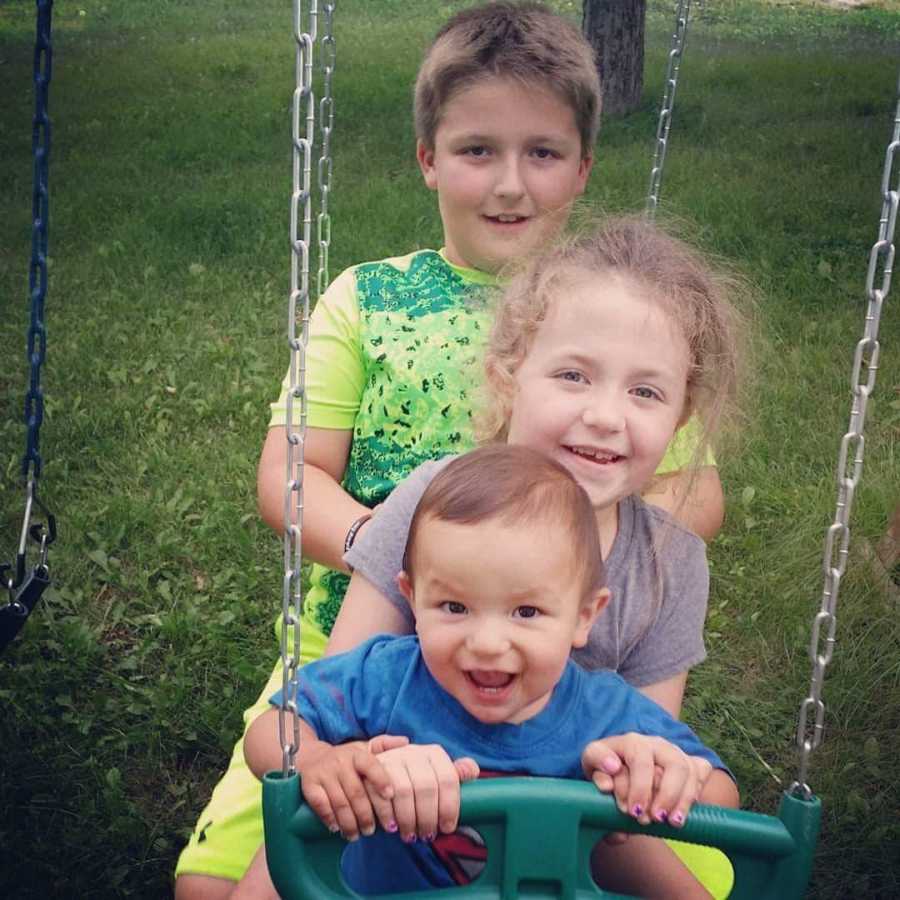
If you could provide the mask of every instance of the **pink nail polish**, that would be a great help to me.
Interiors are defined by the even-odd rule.
[[[387,823],[386,827],[386,831],[390,833],[396,833],[398,829],[397,823],[393,819]]]
[[[639,804],[635,804],[632,810],[633,816],[637,817],[641,816],[643,812],[643,807]]]
[[[658,810],[655,814],[655,818],[657,822],[664,823],[668,820],[668,814],[666,810]]]
[[[679,826],[683,824],[685,820],[684,814],[679,811],[675,813],[672,817],[672,821],[675,825]]]

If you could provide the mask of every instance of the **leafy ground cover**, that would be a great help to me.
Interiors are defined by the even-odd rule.
[[[60,538],[50,557],[55,583],[19,641],[0,658],[0,895],[12,897],[156,897],[168,894],[174,859],[240,731],[240,712],[256,695],[277,654],[271,626],[280,598],[280,544],[256,518],[254,466],[287,357],[283,334],[288,276],[289,112],[293,75],[289,4],[272,0],[234,6],[211,0],[132,0],[128,4],[57,2],[51,108],[53,122],[51,240],[43,494],[60,519]],[[691,676],[685,717],[734,765],[748,806],[769,811],[797,772],[794,733],[799,705],[808,688],[810,620],[819,603],[822,536],[834,513],[834,464],[849,412],[849,371],[863,321],[865,268],[877,228],[882,163],[896,104],[900,3],[877,3],[861,8],[732,0],[700,6],[683,64],[663,191],[665,214],[684,219],[694,237],[758,285],[756,379],[739,438],[719,456],[730,509],[726,528],[710,549],[713,585],[707,631],[710,659]],[[871,555],[899,498],[897,449],[900,432],[900,321],[895,289],[883,313],[878,392],[870,403],[864,479],[855,501],[851,558],[841,591],[837,649],[826,683],[827,731],[809,776],[826,809],[812,893],[823,898],[900,896],[900,793],[891,767],[900,726],[900,601],[872,565]],[[409,109],[410,82],[426,39],[459,2],[345,1],[338,5],[333,272],[353,262],[440,243],[440,219],[414,167]],[[24,501],[19,482],[30,215],[33,2],[10,0],[0,8],[0,158],[0,556],[13,554]],[[671,16],[669,3],[650,2],[645,98],[637,113],[604,124],[585,214],[639,208],[647,185]],[[556,2],[575,17],[578,3]]]

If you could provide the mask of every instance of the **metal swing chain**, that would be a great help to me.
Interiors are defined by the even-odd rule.
[[[26,486],[26,500],[14,573],[3,579],[12,599],[4,609],[3,643],[8,642],[21,627],[48,582],[47,549],[56,537],[55,519],[38,497],[37,486],[41,474],[40,433],[44,410],[43,392],[40,383],[41,368],[46,354],[46,331],[44,323],[44,304],[47,288],[48,229],[49,215],[49,161],[51,141],[51,125],[48,110],[48,96],[52,70],[52,45],[51,40],[52,0],[36,0],[36,35],[33,68],[35,91],[35,110],[32,123],[33,183],[32,206],[32,242],[29,272],[30,320],[27,335],[27,356],[30,368],[28,390],[25,398],[26,450],[22,460],[22,473]],[[24,588],[17,593],[12,593],[26,582],[26,551],[29,536],[40,544],[39,561]],[[47,528],[41,523],[31,524],[32,511],[36,504],[47,518]],[[3,565],[0,574],[12,567]]]
[[[648,219],[653,220],[657,210],[671,122],[680,64],[688,30],[691,0],[679,0],[676,11],[675,27],[668,59],[663,100],[658,121],[655,152],[651,169],[649,189],[646,203],[645,214]]]
[[[314,136],[313,55],[318,13],[316,0],[311,0],[305,15],[303,0],[293,0],[293,21],[295,46],[295,86],[292,102],[292,157],[293,179],[290,215],[291,267],[288,324],[288,339],[290,350],[289,381],[286,409],[287,458],[283,541],[284,563],[281,640],[282,680],[282,703],[279,715],[279,736],[282,748],[282,769],[285,776],[294,772],[293,760],[299,745],[299,721],[297,717],[295,676],[300,662],[300,641],[299,624],[302,612],[301,564],[302,560],[301,537],[303,506],[303,488],[302,481],[306,411],[305,380],[305,356],[309,314],[309,257],[311,238],[311,161]],[[296,426],[295,403],[299,408],[299,430]],[[301,136],[301,123],[305,118],[305,136]],[[300,333],[298,337],[298,307],[300,314]],[[288,713],[292,718],[289,738]],[[296,523],[292,522],[292,513],[296,510]]]
[[[291,286],[289,299],[288,340],[290,351],[289,385],[286,410],[287,457],[284,515],[284,563],[281,644],[283,702],[279,713],[279,734],[282,750],[282,769],[284,776],[292,775],[300,738],[296,693],[301,654],[302,580],[302,524],[304,504],[303,478],[307,407],[306,386],[306,351],[308,340],[310,301],[310,252],[312,244],[312,158],[315,141],[314,50],[318,34],[319,8],[317,0],[294,0],[295,84],[292,107],[293,179],[290,222],[291,258]],[[318,264],[315,296],[321,296],[327,286],[331,221],[328,209],[332,172],[330,141],[333,124],[332,78],[335,66],[335,42],[332,31],[335,2],[323,4],[323,94],[320,107],[321,149],[316,171],[321,211],[317,218]],[[305,121],[305,133],[301,137],[301,126]]]
[[[320,209],[317,219],[318,257],[317,286],[317,298],[323,294],[329,284],[329,250],[331,238],[331,219],[329,211],[329,202],[332,174],[331,141],[334,119],[334,107],[332,93],[332,82],[336,60],[336,51],[333,29],[334,2],[325,2],[323,6],[324,26],[321,47],[323,53],[322,68],[323,74],[322,97],[319,108],[319,123],[321,138],[320,157],[318,161],[318,184],[320,200]]]
[[[868,301],[863,334],[855,349],[851,379],[852,402],[848,429],[841,441],[837,471],[837,500],[834,521],[826,532],[823,560],[824,583],[820,609],[813,622],[810,652],[813,668],[809,695],[802,701],[796,738],[801,752],[797,780],[791,785],[790,792],[808,799],[813,795],[807,781],[811,752],[819,747],[823,739],[825,707],[821,697],[826,668],[832,659],[835,643],[836,613],[840,584],[847,562],[850,537],[849,518],[855,491],[860,479],[864,452],[864,425],[867,403],[875,385],[879,353],[878,330],[883,304],[889,291],[895,251],[894,235],[900,197],[900,164],[894,169],[895,158],[900,156],[900,77],[898,77],[898,97],[892,138],[887,148],[881,186],[883,200],[877,240],[871,248],[865,288]],[[880,270],[880,285],[874,286]]]

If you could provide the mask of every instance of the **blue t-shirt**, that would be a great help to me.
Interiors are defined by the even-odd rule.
[[[452,759],[470,755],[485,772],[583,779],[580,756],[588,743],[599,738],[631,732],[663,737],[690,755],[706,758],[715,768],[727,769],[717,755],[703,745],[693,731],[609,670],[587,672],[570,660],[546,707],[534,717],[518,724],[485,724],[475,718],[434,680],[423,661],[417,636],[376,636],[347,653],[314,661],[299,672],[298,714],[312,727],[320,739],[334,745],[386,733],[407,736],[414,744],[440,744]],[[381,832],[348,845],[342,861],[344,875],[351,887],[362,895],[452,886],[455,882],[431,846],[422,842],[406,845],[395,835]],[[280,704],[280,691],[270,701]]]

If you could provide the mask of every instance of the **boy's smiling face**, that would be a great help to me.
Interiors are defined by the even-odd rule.
[[[474,717],[485,723],[519,723],[536,715],[544,708],[560,678],[572,648],[584,646],[593,623],[609,596],[605,588],[586,598],[569,528],[548,526],[548,522],[513,524],[494,519],[472,524],[451,523],[429,516],[419,525],[410,576],[402,572],[398,581],[414,612],[423,657],[433,677]]]
[[[521,258],[554,239],[564,226],[575,199],[583,193],[593,160],[584,156],[573,110],[551,90],[493,76],[460,91],[444,105],[432,149],[419,142],[416,153],[427,187],[437,191],[448,259],[454,264],[494,273],[511,261]]]

